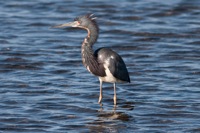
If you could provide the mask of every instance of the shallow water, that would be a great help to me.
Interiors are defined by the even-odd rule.
[[[0,1],[0,99],[0,132],[102,132],[200,132],[200,30],[200,23],[199,19],[200,11],[200,0],[170,0],[166,1],[148,0],[137,0],[133,1],[129,0],[116,2],[112,1],[97,1],[89,0],[84,2],[80,1],[48,0],[22,1],[14,0],[12,1]],[[117,84],[118,107],[113,108],[113,89],[112,84],[104,84],[104,95],[102,108],[97,102],[99,93],[99,82],[97,78],[92,75],[83,67],[80,54],[81,42],[86,35],[86,31],[69,28],[67,29],[50,29],[49,26],[71,21],[77,16],[82,15],[88,13],[94,13],[98,18],[97,20],[100,26],[100,35],[97,43],[94,47],[94,49],[101,47],[110,47],[122,56],[126,64],[130,74],[131,84]]]

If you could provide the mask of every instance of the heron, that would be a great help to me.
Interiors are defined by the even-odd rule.
[[[96,41],[97,41],[99,33],[99,28],[96,19],[93,14],[87,14],[75,18],[73,22],[70,22],[53,26],[53,28],[57,28],[72,27],[80,28],[86,30],[87,30],[87,35],[83,41],[81,46],[82,62],[88,71],[99,78],[100,86],[100,90],[98,103],[101,104],[103,95],[102,92],[102,88],[103,82],[106,82],[113,83],[114,91],[114,95],[113,99],[115,107],[117,103],[116,84],[116,83],[120,83],[129,82],[130,84],[130,79],[128,71],[126,66],[121,56],[114,51],[109,48],[104,47],[100,48],[95,51],[93,50],[93,46]]]

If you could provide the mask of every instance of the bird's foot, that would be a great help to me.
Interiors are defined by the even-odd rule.
[[[98,103],[102,108],[103,105],[103,103],[102,105],[101,100],[99,100]]]
[[[113,112],[116,112],[117,106],[118,105],[114,105],[113,108]]]

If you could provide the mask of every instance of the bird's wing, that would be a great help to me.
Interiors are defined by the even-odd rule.
[[[113,76],[118,79],[124,81],[130,82],[130,80],[128,72],[125,64],[122,58],[115,52],[108,48],[100,48],[102,49],[98,49],[95,53],[97,53],[98,59],[99,62],[103,64],[107,64],[106,65],[110,71]]]
[[[125,64],[123,60],[118,54],[113,51],[113,54],[109,60],[109,64],[110,64],[108,67],[110,71],[113,75],[115,77],[120,80],[130,82],[130,80],[128,72]]]

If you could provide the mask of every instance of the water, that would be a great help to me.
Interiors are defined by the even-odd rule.
[[[149,0],[103,1],[87,0],[89,1],[39,0],[32,1],[20,0],[22,1],[13,0],[0,2],[0,104],[0,132],[53,132],[143,132],[200,132],[200,34],[200,23],[199,19],[200,11],[200,0],[171,0],[165,1]],[[49,29],[50,26],[72,21],[75,17],[88,13],[95,13],[98,18],[98,22],[100,26],[100,36],[98,42],[94,47],[94,49],[101,47],[110,47],[122,56],[128,68],[132,82],[129,84],[117,84],[118,107],[113,108],[113,89],[112,84],[104,84],[104,89],[103,108],[98,105],[99,85],[99,81],[84,68],[81,62],[81,53],[80,55],[81,42],[86,35],[86,31],[69,28],[67,29]]]

